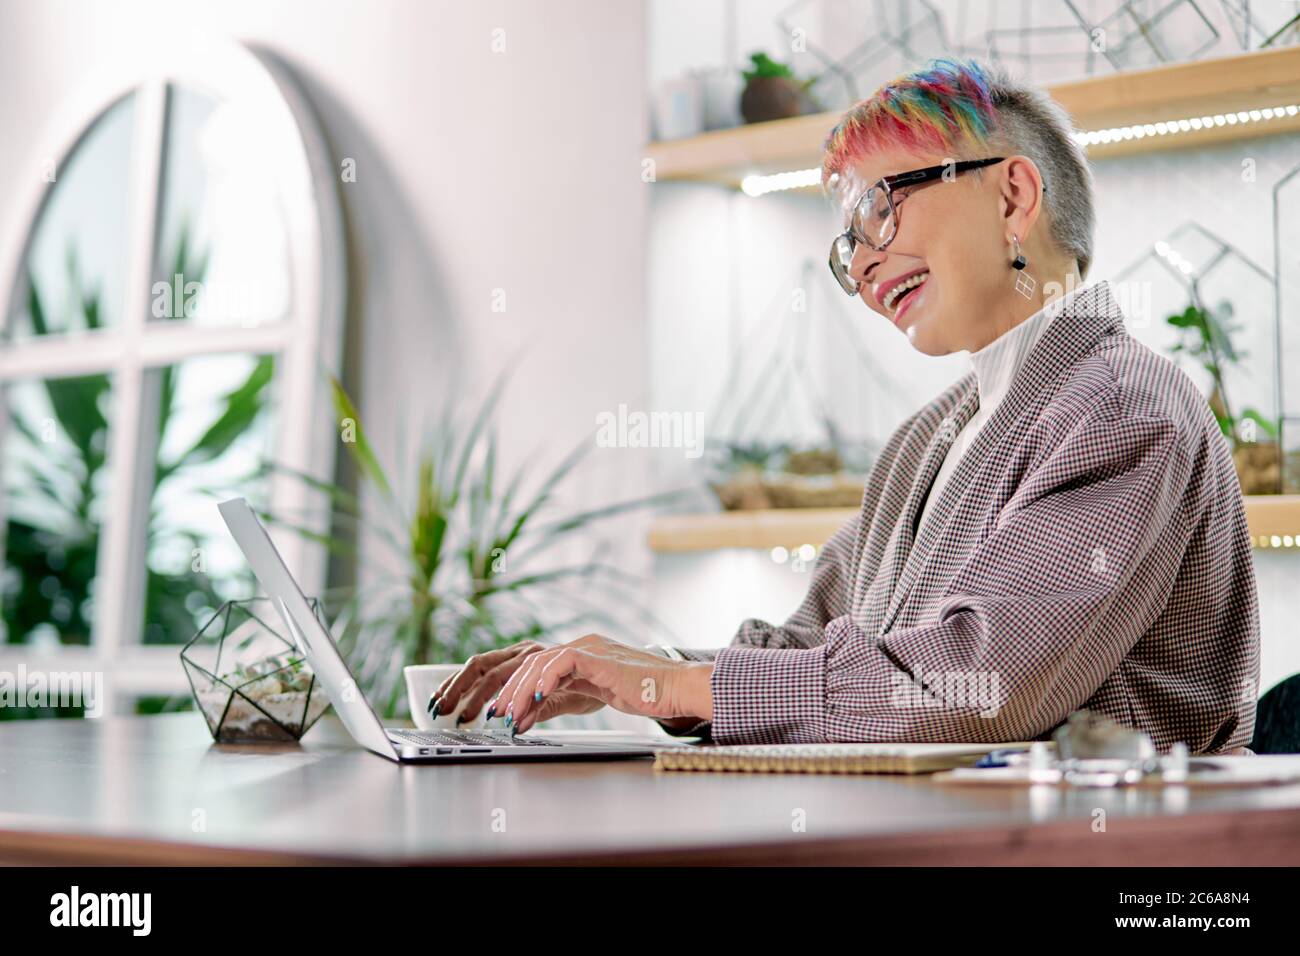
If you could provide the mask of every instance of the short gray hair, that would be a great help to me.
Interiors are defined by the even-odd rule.
[[[1002,68],[972,60],[935,59],[926,66],[883,85],[873,95],[851,107],[827,138],[822,169],[822,184],[834,193],[841,177],[861,155],[896,143],[968,159],[984,158],[991,152],[1006,156],[1021,154],[1034,161],[1045,183],[1044,204],[1051,234],[1058,247],[1075,258],[1081,277],[1091,266],[1094,219],[1091,172],[1068,114],[1042,90],[1012,80]]]
[[[1033,160],[1043,179],[1045,190],[1043,197],[1051,235],[1057,246],[1075,258],[1081,278],[1087,276],[1093,256],[1093,234],[1095,222],[1092,174],[1081,144],[1075,138],[1072,120],[1063,108],[1040,89],[1012,80],[1002,69],[985,67],[999,128],[993,132],[993,143],[1009,155],[1021,154]]]

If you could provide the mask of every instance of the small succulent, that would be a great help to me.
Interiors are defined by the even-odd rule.
[[[794,79],[796,75],[788,65],[772,59],[763,51],[758,51],[751,54],[750,59],[753,68],[741,72],[747,83],[755,79],[762,78],[784,77]]]
[[[1238,364],[1246,355],[1236,350],[1231,334],[1241,327],[1230,322],[1233,312],[1231,303],[1224,301],[1215,309],[1205,308],[1194,302],[1182,312],[1168,316],[1166,322],[1180,332],[1180,340],[1171,347],[1171,352],[1184,354],[1200,364],[1211,377],[1213,385],[1209,403],[1225,437],[1236,443],[1241,441],[1240,426],[1250,420],[1270,439],[1277,439],[1277,423],[1265,417],[1254,408],[1244,408],[1235,414],[1227,392],[1225,378],[1227,369]]]
[[[788,446],[781,444],[771,444],[756,441],[747,443],[741,442],[729,442],[724,447],[723,454],[728,465],[733,469],[750,468],[764,470],[783,460],[788,451]]]
[[[313,675],[302,659],[287,652],[236,666],[234,670],[223,675],[221,680],[230,686],[262,696],[288,692],[305,692],[310,689]]]

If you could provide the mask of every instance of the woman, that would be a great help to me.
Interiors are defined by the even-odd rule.
[[[968,350],[975,369],[901,425],[869,475],[861,512],[821,550],[803,606],[781,627],[746,620],[729,647],[716,651],[633,648],[596,634],[550,649],[527,643],[477,656],[436,694],[431,707],[448,714],[468,695],[464,718],[487,712],[520,731],[557,714],[590,712],[605,704],[658,719],[672,733],[710,736],[716,743],[848,741],[1011,741],[1043,738],[1083,706],[1150,735],[1161,752],[1182,740],[1194,754],[1233,751],[1251,739],[1259,669],[1257,597],[1241,493],[1227,445],[1205,400],[1184,374],[1130,337],[1106,283],[1082,284],[1092,257],[1093,204],[1091,175],[1063,112],[1045,96],[975,63],[938,62],[883,87],[849,111],[827,141],[822,181],[843,206],[847,230],[832,243],[831,268],[844,290],[895,325],[919,351],[933,356]]]

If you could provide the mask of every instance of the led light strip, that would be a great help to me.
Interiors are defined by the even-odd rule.
[[[1085,147],[1095,145],[1185,133],[1209,128],[1254,123],[1293,117],[1300,113],[1300,105],[1291,104],[1223,114],[1215,114],[1129,126],[1075,132],[1075,139]]]
[[[1181,134],[1210,128],[1264,122],[1300,115],[1300,104],[1287,105],[1220,114],[1213,114],[1130,126],[1075,132],[1073,137],[1084,147],[1148,138]],[[766,175],[754,174],[744,176],[740,187],[747,196],[756,197],[774,192],[819,186],[822,174],[818,167]]]
[[[1300,536],[1293,537],[1293,535],[1261,535],[1255,536],[1255,543],[1257,548],[1285,548],[1300,547]]]
[[[821,170],[817,168],[806,169],[767,175],[750,174],[741,181],[741,190],[751,197],[757,197],[772,192],[792,189],[814,187],[821,184]]]
[[[1159,240],[1154,245],[1154,251],[1185,275],[1190,275],[1193,270],[1193,264],[1174,249],[1164,240]]]

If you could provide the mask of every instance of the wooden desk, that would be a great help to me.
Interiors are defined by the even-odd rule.
[[[308,733],[302,748],[214,746],[199,715],[188,714],[81,721],[19,721],[0,724],[0,863],[302,864],[342,862],[407,863],[1106,864],[1300,864],[1300,785],[1227,791],[1000,789],[942,787],[923,778],[655,773],[648,760],[596,763],[399,766],[357,748],[332,716]],[[1094,832],[1094,811],[1106,810],[1106,832]],[[793,830],[801,816],[807,831]]]

